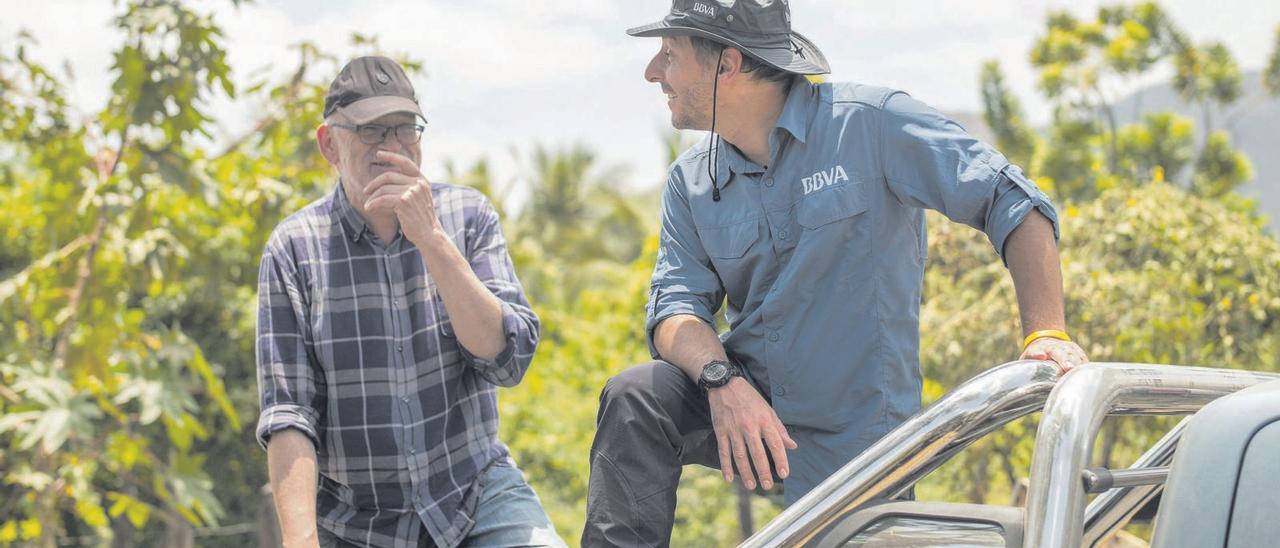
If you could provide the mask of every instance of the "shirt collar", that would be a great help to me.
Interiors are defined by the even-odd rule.
[[[813,110],[812,104],[818,93],[817,87],[804,78],[796,76],[791,86],[782,111],[776,124],[776,129],[782,129],[790,133],[794,138],[803,143],[805,141]]]
[[[340,179],[331,198],[334,214],[343,225],[352,242],[359,242],[370,229],[364,219],[349,201],[343,187]]]
[[[720,138],[716,146],[717,170],[719,181],[726,181],[730,175],[730,172],[742,174],[760,173],[765,170],[751,161],[733,145]],[[713,142],[717,139],[712,136]]]
[[[797,76],[790,88],[781,113],[769,138],[771,151],[775,158],[782,143],[779,139],[779,129],[789,133],[801,143],[805,142],[813,111],[812,105],[818,94],[818,88],[805,79]],[[721,140],[719,144],[716,156],[723,156],[724,162],[718,161],[718,179],[726,180],[730,173],[762,173],[764,169],[750,161],[733,145]]]

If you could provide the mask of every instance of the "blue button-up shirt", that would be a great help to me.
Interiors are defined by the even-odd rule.
[[[663,320],[677,314],[692,314],[709,323],[724,300],[729,329],[721,338],[730,359],[745,367],[752,382],[766,395],[799,448],[788,453],[792,473],[785,483],[785,502],[794,501],[919,409],[922,378],[919,366],[919,311],[926,254],[924,207],[985,232],[999,254],[1009,234],[1036,208],[1059,229],[1055,210],[1044,194],[999,152],[977,140],[935,110],[897,90],[851,84],[812,84],[797,78],[770,138],[769,166],[756,165],[733,146],[721,141],[716,157],[721,200],[714,202],[708,168],[709,138],[685,153],[673,164],[663,198],[660,246],[651,286],[647,325],[651,352],[654,329]]]

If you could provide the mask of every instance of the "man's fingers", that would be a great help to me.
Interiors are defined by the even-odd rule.
[[[785,444],[787,449],[794,449],[798,448],[798,444],[791,438],[785,426],[775,416],[776,428]]]
[[[765,441],[773,460],[774,466],[777,471],[780,478],[785,479],[789,474],[789,465],[786,453],[785,442],[777,430],[772,431],[768,431],[765,436]]]
[[[1055,348],[1049,351],[1050,358],[1064,370],[1064,372],[1080,365],[1080,361],[1076,359],[1073,352],[1068,348]]]
[[[378,198],[366,201],[365,206],[365,211],[395,210],[401,202],[400,196],[392,195],[385,195]]]
[[[755,481],[752,473],[746,445],[737,432],[730,434],[732,445],[732,450],[734,461],[740,473],[743,484],[749,489],[754,489]]]
[[[393,196],[398,197],[403,196],[410,186],[401,184],[388,184],[381,187],[375,191],[366,195],[365,201],[368,203],[373,200],[385,196]]]
[[[727,482],[733,482],[733,466],[731,456],[731,450],[728,436],[717,433],[717,440],[719,457],[722,473]]]
[[[377,157],[381,160],[389,162],[396,166],[402,173],[411,177],[417,177],[421,176],[418,166],[408,157],[394,152],[383,150],[377,151]]]
[[[770,468],[768,454],[763,444],[760,435],[748,435],[748,445],[755,474],[758,478],[760,484],[764,489],[768,489],[772,488],[773,482],[773,478]]]
[[[1037,341],[1027,350],[1023,352],[1021,358],[1052,361],[1059,367],[1061,374],[1084,364],[1088,363],[1088,359],[1082,348],[1072,342],[1052,340],[1045,340],[1045,342]]]
[[[373,178],[364,189],[366,196],[371,196],[386,185],[398,185],[402,186],[411,185],[423,178],[416,177],[393,171],[388,171],[380,174]]]

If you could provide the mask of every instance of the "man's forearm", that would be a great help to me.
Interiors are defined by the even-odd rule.
[[[1066,329],[1063,305],[1062,276],[1059,255],[1053,232],[1052,223],[1037,211],[1032,211],[1024,221],[1010,235],[1005,245],[1005,254],[1008,266],[1016,291],[1024,336],[1038,329]]]
[[[269,475],[275,506],[280,525],[284,545],[290,547],[299,546],[310,547],[318,545],[316,514],[317,470],[315,447],[306,435],[296,429],[286,429],[272,434],[267,446]]]
[[[713,360],[727,360],[727,356],[721,342],[712,327],[696,316],[682,314],[667,318],[657,325],[654,335],[654,344],[663,360],[679,367],[695,382],[700,378],[703,366]]]
[[[426,268],[436,285],[450,318],[459,343],[474,356],[484,359],[493,359],[503,351],[507,343],[503,329],[503,316],[501,302],[478,278],[467,261],[447,236],[439,235],[432,243],[420,249]]]

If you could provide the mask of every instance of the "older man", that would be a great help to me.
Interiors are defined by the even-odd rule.
[[[562,546],[539,501],[499,440],[496,387],[517,385],[529,365],[538,339],[538,322],[514,273],[496,213],[481,193],[467,188],[429,182],[418,169],[425,121],[409,80],[398,63],[383,57],[360,57],[347,64],[333,82],[324,101],[324,123],[315,131],[319,148],[339,176],[333,192],[284,220],[271,235],[263,254],[260,273],[257,354],[261,409],[257,435],[268,454],[269,475],[286,546]]]
[[[726,480],[767,488],[784,477],[784,500],[790,504],[920,408],[918,316],[925,256],[925,207],[983,231],[1006,262],[1016,287],[1025,337],[1016,356],[1057,361],[1064,370],[1087,361],[1065,332],[1055,208],[1016,166],[934,110],[900,91],[845,83],[814,85],[799,75],[828,73],[828,63],[813,42],[792,31],[787,0],[675,0],[666,19],[627,32],[662,40],[643,76],[662,88],[676,129],[710,130],[711,134],[673,163],[663,198],[660,245],[652,281],[647,326],[654,361],[629,369],[609,381],[602,394],[591,466],[584,545],[664,545],[669,542],[681,465],[696,463],[721,469]],[[712,315],[726,301],[729,331],[718,338]]]

